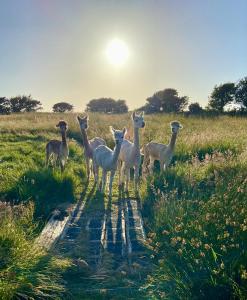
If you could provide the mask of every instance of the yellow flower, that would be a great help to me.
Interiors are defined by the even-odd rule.
[[[205,244],[204,247],[207,251],[208,250],[211,248],[209,244]]]
[[[241,275],[241,278],[245,280],[247,280],[247,271],[245,270],[244,269]]]

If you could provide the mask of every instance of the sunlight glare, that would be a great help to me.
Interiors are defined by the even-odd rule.
[[[127,46],[122,40],[118,39],[113,39],[108,45],[106,49],[106,55],[108,60],[112,65],[117,66],[121,66],[126,63],[127,60],[129,56],[129,51]]]

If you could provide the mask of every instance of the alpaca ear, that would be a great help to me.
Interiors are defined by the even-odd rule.
[[[125,135],[125,134],[127,131],[128,130],[124,127],[123,131],[123,135]]]
[[[144,112],[143,110],[140,114],[141,118],[142,117],[144,116]]]
[[[82,119],[78,114],[77,119],[79,121]]]
[[[115,129],[111,126],[109,127],[110,129],[110,131],[113,135],[115,133]]]
[[[135,110],[132,114],[132,119],[134,119],[136,115]]]

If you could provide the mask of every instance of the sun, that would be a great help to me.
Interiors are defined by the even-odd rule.
[[[129,56],[129,50],[125,42],[119,39],[115,39],[111,41],[110,41],[106,49],[106,55],[108,60],[112,65],[117,66],[121,66],[125,64]]]

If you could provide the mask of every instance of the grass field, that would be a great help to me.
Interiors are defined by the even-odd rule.
[[[173,161],[168,171],[159,175],[157,166],[155,175],[141,182],[141,197],[146,228],[148,232],[148,246],[152,252],[152,258],[155,268],[140,288],[146,293],[148,299],[209,299],[246,299],[247,287],[247,119],[223,116],[216,118],[186,118],[180,115],[150,115],[145,117],[146,126],[140,133],[142,145],[152,140],[168,144],[170,133],[169,122],[176,119],[180,121],[184,127],[179,134]],[[59,298],[64,292],[62,278],[63,270],[70,266],[70,262],[49,255],[43,251],[32,247],[33,240],[56,207],[66,207],[77,200],[85,184],[85,163],[80,145],[81,137],[75,114],[30,113],[0,117],[0,195],[1,203],[0,236],[0,298],[9,299],[21,294],[36,297],[44,295]],[[50,138],[59,137],[55,124],[60,119],[66,120],[69,125],[68,135],[69,139],[70,157],[65,172],[47,170],[44,165],[45,155],[45,144]],[[109,146],[113,148],[113,141],[109,128],[110,124],[117,129],[127,126],[132,135],[130,115],[101,115],[91,114],[90,119],[89,137],[99,136],[105,138]],[[18,205],[13,208],[4,203],[5,201]],[[114,193],[117,193],[117,184],[114,183]],[[50,287],[44,284],[49,277]]]

